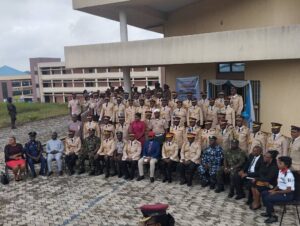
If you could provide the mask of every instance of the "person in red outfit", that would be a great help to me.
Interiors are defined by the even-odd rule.
[[[136,113],[135,116],[135,120],[130,124],[129,131],[130,133],[134,133],[136,136],[136,138],[140,143],[141,141],[142,147],[145,141],[145,135],[146,125],[144,121],[141,121],[141,115],[140,113]]]

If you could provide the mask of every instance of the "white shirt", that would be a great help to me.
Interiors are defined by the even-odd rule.
[[[260,155],[255,157],[254,157],[251,163],[253,164],[251,165],[249,171],[250,173],[254,173],[255,171],[255,167],[257,162],[260,157]]]
[[[289,187],[291,187],[291,190],[294,191],[295,189],[295,181],[294,176],[290,170],[289,170],[285,173],[281,173],[283,172],[279,171],[277,185],[280,190],[285,190]]]

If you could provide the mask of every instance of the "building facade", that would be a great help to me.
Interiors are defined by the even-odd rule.
[[[300,1],[296,0],[225,0],[221,1],[215,0],[166,0],[162,1],[154,0],[73,0],[74,9],[99,16],[118,21],[126,14],[128,24],[134,26],[162,33],[165,38],[152,40],[65,47],[66,67],[105,67],[116,66],[120,67],[139,66],[165,66],[165,81],[175,90],[176,78],[194,75],[198,75],[201,79],[201,90],[207,90],[207,80],[248,80],[254,83],[255,106],[257,113],[257,119],[264,122],[262,129],[270,132],[270,122],[275,121],[283,123],[283,133],[288,136],[290,124],[299,124],[299,116],[300,106],[292,100],[299,97],[300,75],[300,16],[299,12]],[[217,90],[227,87],[213,87]]]
[[[85,89],[89,92],[96,91],[104,92],[111,86],[118,87],[124,85],[121,68],[102,68],[98,67],[82,68],[66,68],[64,62],[51,62],[47,63],[38,63],[38,73],[41,102],[64,103],[68,101],[72,93],[77,93],[82,99],[82,94]],[[161,82],[162,69],[157,67],[135,67],[137,68],[132,68],[130,72],[133,85],[139,89],[145,88],[145,86],[152,88],[154,87],[155,82]]]

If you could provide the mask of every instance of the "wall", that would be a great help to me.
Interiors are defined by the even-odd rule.
[[[165,37],[174,36],[194,34],[242,29],[271,26],[278,26],[294,24],[300,24],[300,15],[299,11],[300,7],[300,0],[221,0],[205,0],[198,3],[190,5],[172,13],[169,17],[164,27]]]
[[[246,65],[245,80],[261,80],[261,120],[263,122],[262,129],[266,131],[270,131],[270,121],[278,122],[283,124],[282,131],[285,135],[290,135],[290,125],[296,125],[300,126],[300,104],[299,100],[300,96],[299,89],[300,91],[300,60],[292,60],[288,61],[278,61],[256,62],[248,62]]]

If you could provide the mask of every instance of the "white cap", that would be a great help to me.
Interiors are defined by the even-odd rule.
[[[160,110],[159,109],[155,109],[154,112],[154,113],[159,112],[160,114]]]

